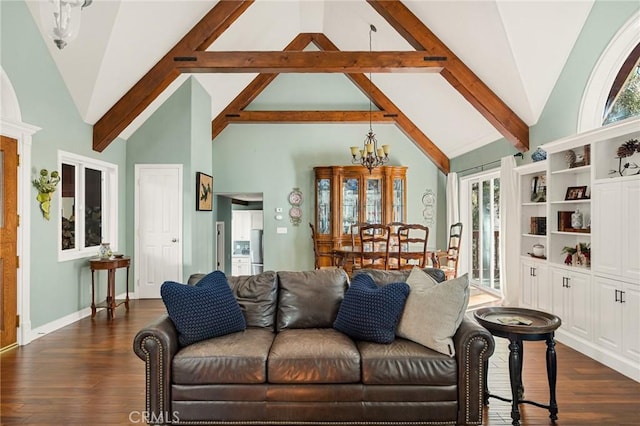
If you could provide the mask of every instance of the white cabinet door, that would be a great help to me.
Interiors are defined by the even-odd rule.
[[[622,221],[622,203],[621,186],[619,182],[613,182],[594,185],[592,191],[592,268],[594,272],[620,276],[622,267],[622,251],[620,245],[623,240],[622,228],[620,225]]]
[[[610,240],[612,245],[617,246],[619,251],[614,254],[622,255],[622,275],[631,281],[640,283],[640,220],[638,220],[638,214],[640,211],[640,180],[621,182],[622,190],[622,220],[619,222],[620,234],[625,237],[619,242],[614,240]],[[607,239],[612,238],[611,236],[607,235]]]
[[[251,221],[251,213],[248,211],[233,211],[232,216],[232,237],[234,241],[249,241],[250,237]]]
[[[551,268],[552,301],[553,313],[561,318],[563,331],[564,330],[582,338],[589,339],[591,335],[591,319],[592,315],[591,302],[591,278],[589,274],[571,271],[559,268]]]
[[[250,214],[251,229],[255,229],[262,230],[263,228],[263,211],[259,210],[255,210],[257,211],[251,211]]]
[[[622,344],[623,355],[637,362],[640,362],[640,285],[625,283],[623,285],[622,304],[622,321],[623,325]]]
[[[594,336],[596,343],[610,350],[617,352],[621,351],[622,331],[622,312],[620,301],[620,282],[607,278],[595,276],[593,284],[594,316]]]
[[[524,259],[521,262],[521,303],[523,307],[534,309],[537,305],[536,294],[536,278],[535,274],[536,266],[535,261]]]
[[[523,258],[521,262],[521,302],[522,306],[533,309],[538,309],[547,312],[552,312],[552,295],[551,284],[549,278],[549,270],[546,264],[532,259]]]
[[[552,286],[549,268],[546,264],[538,263],[538,265],[535,272],[537,281],[536,288],[537,286],[537,309],[549,313],[553,313],[552,296]]]
[[[591,279],[590,275],[575,272],[571,272],[568,277],[569,293],[568,292],[570,311],[570,329],[572,333],[587,339],[591,337],[591,322],[592,318],[591,297],[591,290],[590,285]]]

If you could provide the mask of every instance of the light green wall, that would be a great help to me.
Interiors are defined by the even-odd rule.
[[[186,280],[191,273],[211,270],[214,258],[213,247],[213,237],[214,221],[212,212],[195,212],[195,172],[211,174],[210,99],[207,93],[195,79],[189,78],[127,141],[127,169],[130,176],[134,176],[135,164],[183,164],[183,279]],[[134,243],[134,182],[132,178],[127,184],[127,224],[128,245],[133,251]]]
[[[262,192],[264,212],[264,259],[265,269],[278,270],[304,270],[313,268],[313,255],[308,224],[314,220],[314,183],[313,166],[349,165],[350,154],[348,148],[352,144],[359,144],[367,130],[366,125],[332,124],[306,124],[288,125],[282,124],[260,125],[243,124],[230,126],[213,141],[214,192]],[[374,127],[379,140],[391,144],[392,149],[390,165],[408,165],[407,180],[407,221],[423,223],[421,197],[427,187],[436,190],[439,171],[394,125],[379,125]],[[294,227],[289,221],[287,196],[293,187],[299,187],[304,195],[302,224]],[[284,219],[279,222],[275,218],[276,207],[282,207]],[[288,234],[276,234],[276,227],[287,227]]]
[[[92,127],[82,120],[25,3],[20,1],[0,1],[0,23],[1,63],[15,90],[20,106],[23,121],[41,128],[33,137],[32,154],[33,177],[41,167],[50,170],[57,169],[58,149],[112,163],[118,165],[119,176],[118,219],[121,225],[125,224],[125,204],[124,190],[127,177],[125,165],[125,145],[123,140],[116,140],[102,154],[92,150]],[[25,242],[30,251],[31,327],[36,328],[90,306],[90,289],[91,277],[86,259],[58,262],[57,255],[59,204],[57,197],[53,201],[50,221],[44,219],[35,198],[37,194],[35,188],[30,193],[31,225],[31,241]],[[123,225],[118,234],[118,251],[127,251]],[[106,295],[106,274],[98,274],[100,295]],[[124,291],[124,277],[119,270],[117,280],[117,293]]]
[[[531,162],[530,155],[539,145],[577,133],[578,117],[583,94],[590,76],[595,65],[609,43],[622,26],[640,7],[640,1],[625,1],[599,0],[596,1],[548,100],[537,124],[530,128],[530,150],[524,154],[524,160],[517,159],[519,164]],[[455,158],[451,160],[451,171],[457,171],[487,163],[516,152],[515,148],[503,138],[481,148]],[[480,171],[479,167],[466,173],[472,173]],[[498,162],[488,168],[500,167]]]

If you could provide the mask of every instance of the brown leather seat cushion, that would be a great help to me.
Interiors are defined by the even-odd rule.
[[[244,331],[198,342],[183,348],[174,356],[172,365],[173,373],[173,383],[194,385],[201,384],[253,384],[266,382],[266,371],[267,357],[275,335],[271,330],[264,328],[250,328]]]
[[[360,356],[355,344],[349,337],[333,329],[286,329],[277,334],[270,351],[268,363],[268,379],[270,383],[356,383],[360,381]]]
[[[399,337],[390,344],[380,344],[361,341],[357,342],[362,361],[362,378],[364,384],[391,385],[409,384],[414,385],[457,385],[457,363],[456,359],[439,353],[414,342]]]

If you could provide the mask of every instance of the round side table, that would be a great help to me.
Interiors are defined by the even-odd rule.
[[[560,318],[551,314],[530,309],[510,307],[490,307],[478,309],[474,313],[474,318],[494,336],[505,338],[509,339],[509,371],[512,399],[489,394],[487,380],[484,383],[484,404],[488,405],[489,396],[512,403],[511,417],[513,425],[520,426],[520,415],[518,405],[522,403],[531,404],[549,410],[551,420],[557,420],[556,385],[557,367],[554,336],[554,332],[561,324]],[[546,340],[546,364],[550,395],[549,406],[524,399],[524,388],[522,382],[523,341],[539,341]],[[485,372],[488,368],[488,361],[485,361]]]

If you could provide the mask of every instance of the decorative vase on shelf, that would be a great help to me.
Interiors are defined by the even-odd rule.
[[[571,216],[571,227],[575,229],[577,229],[582,228],[583,224],[583,214],[578,210],[580,209],[576,209],[576,210]]]
[[[110,248],[110,243],[101,243],[99,247],[98,253],[100,258],[103,259],[108,259],[112,256],[112,252]]]
[[[537,147],[536,151],[533,152],[531,156],[531,157],[534,163],[535,162],[546,160],[547,156],[547,153],[541,147]]]

